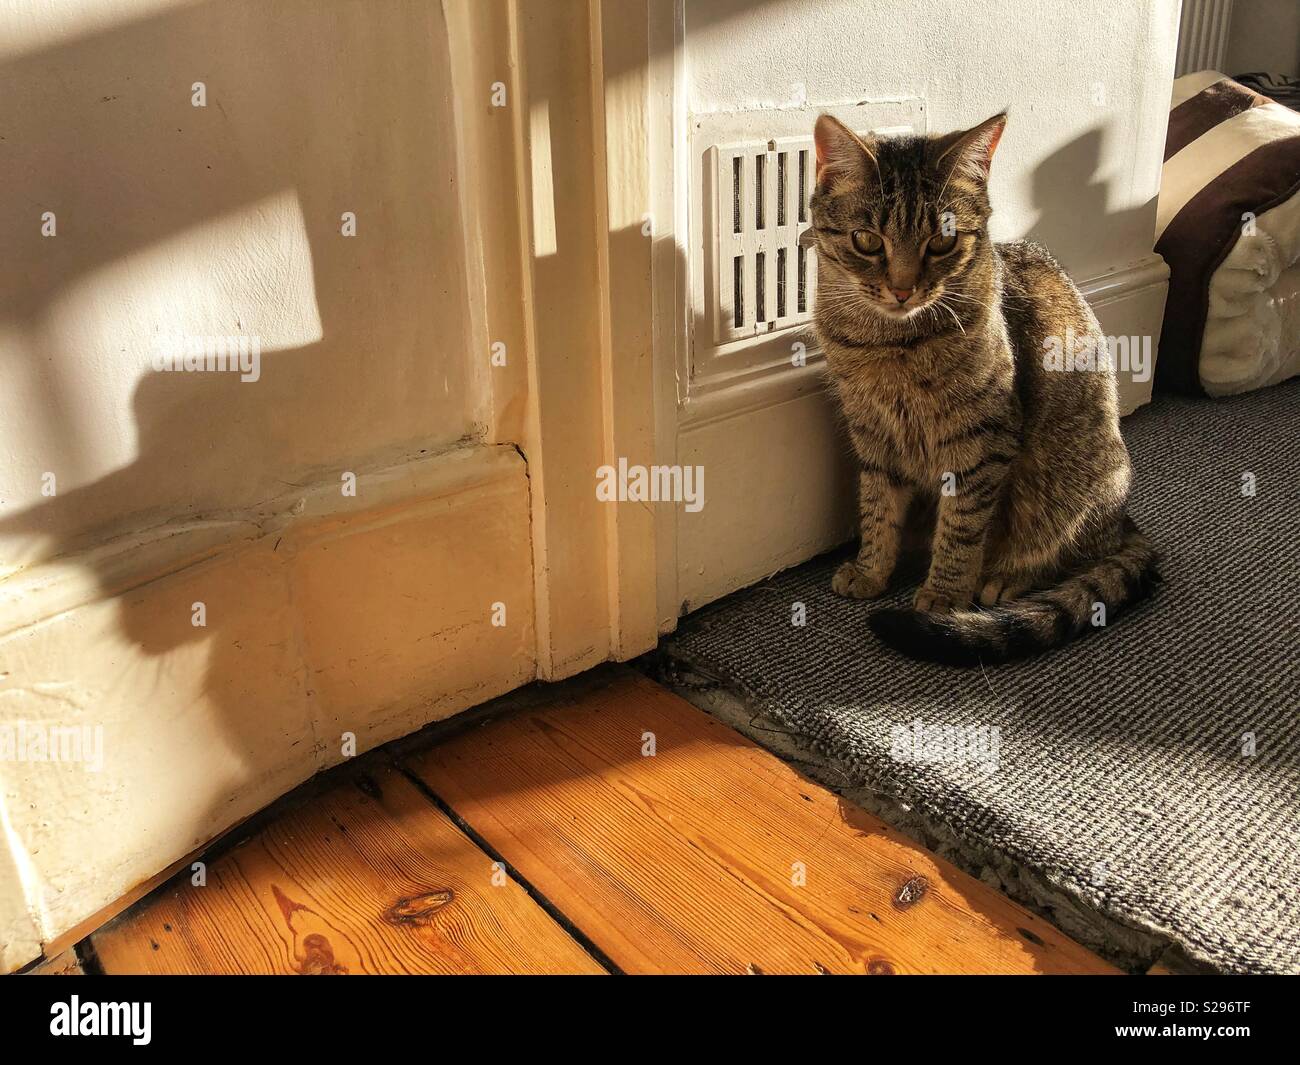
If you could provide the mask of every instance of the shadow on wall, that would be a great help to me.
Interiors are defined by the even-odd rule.
[[[10,498],[4,529],[44,533],[56,552],[77,548],[92,534],[139,526],[141,513],[166,516],[244,506],[283,491],[303,471],[332,471],[390,446],[452,443],[472,427],[459,413],[468,393],[464,353],[438,350],[464,334],[465,281],[459,264],[436,250],[459,246],[445,33],[435,4],[271,5],[235,0],[200,4],[22,56],[0,65],[0,95],[6,102],[0,181],[10,194],[0,244],[5,248],[2,323],[10,425],[36,407],[49,432]],[[241,384],[233,375],[152,373],[147,370],[159,326],[179,330],[200,316],[204,334],[216,332],[206,308],[171,307],[170,321],[140,321],[138,305],[111,316],[95,304],[94,284],[125,260],[138,265],[130,280],[183,299],[185,255],[208,269],[217,294],[226,293],[224,333],[274,336],[302,310],[284,304],[300,275],[314,281],[320,342],[269,356],[257,384]],[[207,232],[235,219],[279,233],[280,246],[305,231],[305,256],[230,264]],[[102,453],[115,432],[85,433],[126,376],[139,380],[132,402],[138,437],[133,462],[106,475]],[[77,489],[13,515],[14,496],[31,498],[45,469]],[[235,274],[260,271],[260,306],[241,306]],[[341,215],[358,214],[357,237],[341,236]],[[45,210],[57,215],[57,237],[40,233]],[[206,85],[207,107],[192,106],[192,83]],[[296,201],[301,220],[263,205]],[[105,319],[114,336],[88,332]]]
[[[1033,204],[1039,215],[1025,234],[1025,239],[1036,241],[1054,252],[1062,248],[1088,248],[1088,241],[1080,238],[1080,233],[1136,227],[1152,228],[1155,212],[1150,203],[1125,209],[1111,209],[1107,181],[1099,176],[1105,128],[1091,130],[1050,154],[1035,169],[1032,181]],[[1154,242],[1154,232],[1149,232],[1150,241]]]
[[[439,5],[416,0],[378,4],[215,0],[184,6],[0,60],[0,185],[7,201],[0,223],[0,370],[6,383],[0,413],[7,455],[0,498],[0,572],[76,551],[132,529],[246,512],[260,502],[394,455],[444,447],[476,431],[458,207],[447,32]],[[292,652],[281,618],[249,619],[216,568],[206,629],[193,627],[188,596],[160,609],[158,597],[124,594],[118,602],[119,636],[153,657],[206,641],[204,694],[222,720],[193,719],[194,745],[224,740],[232,768],[266,741],[278,693],[253,691],[256,656]],[[155,373],[149,368],[160,330],[203,335],[265,335],[270,344],[254,384],[228,372]],[[224,798],[220,808],[194,815],[194,845],[232,822]],[[105,589],[111,577],[94,555],[75,554]],[[159,657],[156,684],[174,699],[178,682]],[[13,676],[9,683],[63,685],[81,678]],[[41,477],[54,472],[58,494],[42,499]],[[357,236],[342,235],[342,214],[356,212]],[[192,790],[216,796],[222,783],[204,779]],[[43,213],[55,214],[56,236],[42,235]],[[195,82],[205,83],[206,107],[192,105]],[[175,771],[162,750],[158,775]]]

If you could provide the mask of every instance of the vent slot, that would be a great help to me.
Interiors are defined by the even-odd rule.
[[[799,150],[799,171],[798,220],[801,224],[807,221],[807,209],[808,197],[806,183],[806,178],[808,171],[808,150]]]
[[[786,317],[786,280],[787,248],[779,248],[777,254],[777,319]]]
[[[798,243],[809,222],[807,198],[813,186],[811,136],[793,138],[719,146],[710,149],[713,192],[708,198],[713,259],[709,296],[716,344],[724,344],[802,325],[809,320],[816,277],[816,255]]]
[[[807,304],[807,249],[799,246],[798,253],[797,309],[800,314],[805,313]]]
[[[744,282],[744,255],[736,255],[733,260],[733,275],[734,313],[733,318],[735,327],[740,328],[744,323],[744,304],[743,300]]]
[[[787,224],[787,166],[788,152],[780,152],[777,156],[777,226],[781,227]]]
[[[732,160],[733,166],[732,172],[733,206],[733,233],[738,234],[742,232],[742,200],[743,200],[741,183],[742,179],[742,160],[738,156]]]

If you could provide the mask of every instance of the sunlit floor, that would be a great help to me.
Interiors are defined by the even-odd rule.
[[[1039,918],[804,778],[786,764],[662,687],[629,670],[614,669],[545,702],[515,707],[448,737],[381,750],[328,774],[263,819],[243,842],[211,858],[201,887],[188,870],[80,945],[81,961],[109,973],[792,973],[821,974],[1113,972],[1114,968]]]

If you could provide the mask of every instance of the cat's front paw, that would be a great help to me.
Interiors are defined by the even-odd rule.
[[[914,599],[914,608],[920,612],[936,614],[948,614],[966,605],[952,595],[927,587],[922,587],[917,592]]]
[[[869,599],[878,598],[886,592],[887,580],[864,572],[855,561],[850,560],[840,565],[832,580],[832,589],[835,594],[848,598],[861,599]]]
[[[1009,602],[1022,596],[1027,590],[1026,584],[997,577],[992,577],[984,582],[978,597],[979,604],[986,607]]]

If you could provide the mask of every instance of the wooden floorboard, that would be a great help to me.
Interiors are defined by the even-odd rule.
[[[1047,923],[796,773],[792,768],[678,697],[631,671],[612,671],[603,683],[581,685],[400,758],[406,773],[378,759],[341,769],[303,803],[272,814],[248,840],[211,862],[203,888],[179,878],[91,937],[94,950],[107,973],[600,973],[597,957],[629,973],[934,973],[1111,972],[1116,971]],[[515,875],[493,867],[498,855]]]
[[[801,776],[786,764],[662,687],[628,670],[607,686],[567,701],[502,718],[406,758],[406,764],[479,836],[622,970],[633,973],[1100,973],[1117,971],[1051,925]]]
[[[472,842],[402,773],[382,766],[365,775],[347,772],[307,805],[271,821],[252,838],[211,864],[206,887],[175,883],[93,936],[95,950],[106,973],[241,973],[327,975],[350,973],[599,973],[605,970],[516,883],[494,872],[491,859]]]

